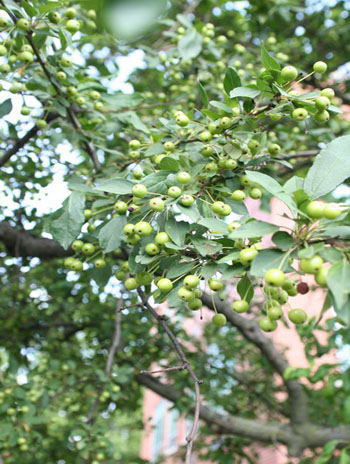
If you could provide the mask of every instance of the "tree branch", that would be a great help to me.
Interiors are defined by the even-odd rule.
[[[273,368],[280,376],[288,392],[291,412],[291,421],[293,425],[298,426],[301,424],[307,423],[308,419],[307,404],[306,396],[302,386],[295,380],[285,380],[283,374],[288,365],[287,361],[279,351],[275,347],[270,339],[264,335],[258,325],[253,321],[243,317],[234,312],[229,305],[215,298],[215,305],[217,310],[225,315],[228,321],[240,331],[244,337],[257,346],[263,355],[270,363]],[[210,309],[214,310],[214,305],[210,295],[204,294],[202,299],[204,304]]]
[[[15,154],[29,142],[40,130],[36,125],[30,129],[23,137],[16,140],[11,148],[7,150],[4,154],[0,159],[0,167],[4,166],[11,157]],[[46,121],[49,123],[58,118],[60,114],[53,112],[48,114]]]
[[[211,426],[213,433],[233,435],[238,435],[252,440],[271,444],[282,443],[288,446],[290,455],[300,456],[303,449],[310,448],[322,447],[329,441],[334,439],[347,444],[350,444],[350,426],[341,426],[332,428],[324,427],[319,427],[310,423],[306,423],[295,429],[286,423],[264,422],[248,419],[233,415],[226,415],[218,413],[204,404],[200,405],[200,418],[209,425]],[[171,385],[162,383],[157,379],[149,375],[136,375],[135,379],[140,384],[148,388],[162,397],[174,403],[181,400],[182,394],[174,390]]]
[[[191,431],[190,432],[186,439],[187,443],[186,457],[185,464],[191,464],[192,450],[195,437],[198,426],[200,407],[200,390],[199,386],[200,382],[186,357],[186,356],[174,334],[168,326],[164,317],[160,316],[152,306],[150,305],[144,292],[139,287],[138,293],[144,305],[166,333],[171,341],[184,367],[188,372],[192,379],[195,385],[195,400],[194,417]]]
[[[37,257],[44,260],[69,256],[73,254],[71,249],[66,250],[54,240],[37,236],[26,230],[19,230],[11,225],[7,222],[0,222],[0,239],[4,244],[9,254],[13,256],[30,257]]]

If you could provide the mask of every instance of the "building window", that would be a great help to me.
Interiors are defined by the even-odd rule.
[[[178,410],[173,408],[169,412],[169,426],[168,447],[168,453],[172,453],[176,451],[178,447],[178,424],[179,414]]]
[[[153,421],[154,426],[153,435],[153,441],[152,446],[153,444],[152,455],[152,461],[155,462],[162,454],[163,448],[164,426],[164,419],[166,408],[166,403],[163,399],[158,405],[155,410]]]

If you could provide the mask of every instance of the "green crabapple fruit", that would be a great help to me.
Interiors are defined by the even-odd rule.
[[[327,69],[327,64],[325,62],[321,61],[316,61],[313,66],[313,70],[317,73],[321,74],[325,72]]]
[[[89,243],[87,243],[82,246],[81,250],[84,255],[91,255],[95,252],[95,248],[93,244]]]
[[[252,199],[260,199],[262,195],[262,191],[258,188],[254,188],[250,190],[249,195]]]
[[[297,108],[293,110],[292,114],[292,118],[298,121],[301,121],[305,120],[308,115],[308,113],[306,109],[302,108]]]
[[[81,240],[77,240],[73,241],[73,242],[71,246],[74,251],[80,251],[82,248],[84,244]]]
[[[329,120],[330,116],[329,112],[326,110],[322,110],[324,111],[319,111],[314,114],[313,117],[316,122],[320,122],[321,123],[326,122]]]
[[[235,190],[232,194],[231,196],[233,200],[241,202],[245,200],[246,196],[245,192],[241,190]]]
[[[323,266],[315,275],[315,280],[317,284],[323,287],[326,287],[327,285],[327,276],[329,268]]]
[[[249,308],[249,304],[247,301],[243,300],[238,300],[234,302],[233,301],[232,307],[236,313],[243,313],[247,311]]]
[[[189,173],[182,171],[178,173],[177,177],[177,181],[181,184],[188,184],[191,180],[191,175]]]
[[[324,218],[331,220],[336,219],[341,215],[343,211],[342,210],[337,204],[333,203],[328,203],[330,204],[326,204],[324,208]]]
[[[178,187],[177,186],[173,186],[169,188],[167,194],[172,198],[177,198],[182,194],[182,190]]]
[[[313,219],[319,219],[323,217],[324,215],[325,203],[318,201],[311,201],[306,207],[306,212],[309,217]]]
[[[193,275],[187,275],[184,279],[184,286],[187,288],[193,289],[199,285],[199,279],[197,276]]]
[[[66,57],[62,57],[60,61],[61,66],[64,67],[70,67],[72,64],[72,60],[70,58]]]
[[[194,203],[194,199],[192,195],[188,194],[184,194],[183,196],[182,194],[180,201],[181,205],[186,206],[186,207],[190,206]]]
[[[274,156],[280,153],[281,148],[278,144],[274,143],[268,146],[268,152],[272,155]]]
[[[255,248],[250,247],[241,250],[239,256],[240,261],[242,265],[246,266],[250,265],[254,258],[257,256],[258,252]]]
[[[279,269],[269,269],[265,274],[264,278],[266,282],[272,286],[282,286],[285,280],[285,276],[284,272]]]
[[[135,184],[132,188],[132,194],[136,197],[138,198],[142,198],[146,196],[148,191],[146,186],[142,184]]]
[[[149,206],[151,210],[158,212],[160,212],[164,209],[165,205],[164,201],[162,199],[158,198],[154,198],[149,201]]]
[[[145,246],[145,250],[147,254],[152,256],[157,255],[160,251],[160,250],[157,244],[153,243],[150,243]]]
[[[316,98],[315,103],[316,108],[321,111],[326,109],[329,108],[330,104],[330,100],[326,97],[324,96],[320,96]]]
[[[203,132],[198,135],[200,136],[198,136],[201,141],[206,143],[212,140],[212,133],[209,131],[203,131]]]
[[[138,284],[136,279],[132,277],[131,277],[127,279],[126,279],[124,283],[125,288],[130,291],[133,290],[137,289],[139,285]]]
[[[123,233],[128,236],[135,234],[135,228],[134,224],[126,224],[123,229]]]
[[[272,320],[267,316],[263,317],[259,320],[259,325],[261,329],[262,330],[266,332],[270,332],[274,331],[277,327],[277,322],[274,320]]]
[[[288,317],[292,323],[293,322],[295,324],[303,324],[307,319],[307,315],[304,310],[300,309],[293,309],[288,312]]]
[[[159,245],[163,245],[169,242],[170,241],[170,237],[169,237],[168,233],[164,232],[160,232],[156,234],[155,239],[155,243]]]
[[[227,321],[226,317],[224,314],[218,313],[214,315],[212,319],[213,324],[219,327],[225,326]]]
[[[214,291],[218,291],[222,290],[224,285],[223,282],[217,279],[213,278],[211,278],[208,283],[209,283],[209,285],[210,289]]]
[[[128,207],[127,203],[123,201],[117,201],[114,206],[115,210],[120,214],[125,214],[128,208]]]
[[[163,292],[168,292],[172,290],[173,286],[173,285],[170,279],[166,278],[161,278],[157,283],[157,287]]]
[[[333,98],[335,95],[335,93],[333,89],[329,88],[324,88],[326,89],[321,90],[321,96],[327,97],[329,99]]]
[[[74,19],[69,19],[66,23],[65,27],[69,32],[74,33],[78,31],[79,31],[80,27],[80,22]]]
[[[164,147],[165,151],[169,152],[174,150],[175,148],[175,144],[173,142],[169,141],[168,141],[164,143]]]
[[[228,224],[228,232],[232,232],[237,229],[237,228],[241,226],[242,225],[238,222],[233,222]]]
[[[153,231],[153,229],[152,225],[145,221],[141,221],[137,223],[136,223],[134,227],[134,232],[143,237],[150,235]]]
[[[188,302],[188,308],[192,310],[199,310],[203,306],[202,301],[198,298],[196,298],[191,301]]]
[[[281,73],[281,77],[285,82],[289,82],[290,81],[295,80],[298,75],[298,73],[297,69],[293,66],[286,66],[282,68]]]
[[[130,141],[129,142],[129,146],[132,150],[136,150],[140,148],[141,144],[139,140],[135,139],[134,139]]]
[[[24,18],[20,18],[16,23],[17,28],[23,31],[28,31],[31,25],[29,20],[28,20]]]
[[[227,159],[229,160],[225,160],[225,166],[224,164],[225,169],[232,170],[236,169],[238,164],[236,160],[232,159]]]
[[[195,298],[195,293],[190,290],[184,287],[181,287],[178,291],[178,295],[181,300],[189,302],[189,301],[193,301]]]
[[[106,265],[106,261],[104,259],[100,258],[96,260],[95,260],[94,264],[96,268],[104,268]]]
[[[271,306],[267,311],[267,315],[270,320],[275,321],[281,319],[283,315],[283,313],[282,309],[278,306]]]

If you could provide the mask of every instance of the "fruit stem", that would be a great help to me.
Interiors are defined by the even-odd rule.
[[[103,212],[110,210],[111,210],[115,207],[113,206],[109,206],[107,207],[100,209],[102,210],[98,210],[94,212],[93,212],[91,217]]]

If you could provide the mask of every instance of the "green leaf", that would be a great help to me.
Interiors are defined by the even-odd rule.
[[[57,9],[61,7],[61,3],[59,2],[51,1],[47,4],[44,4],[39,6],[38,9],[41,15],[47,13],[52,10]]]
[[[242,300],[246,300],[249,304],[250,303],[254,295],[254,288],[251,283],[251,282],[247,276],[243,276],[245,277],[241,278],[237,286],[237,291],[239,295],[240,295]]]
[[[326,228],[324,232],[319,235],[331,237],[335,238],[350,239],[350,226],[345,226],[338,225],[340,226],[331,226]]]
[[[213,100],[209,102],[210,105],[215,107],[224,112],[228,114],[232,114],[232,108],[230,107],[224,103],[223,103],[219,101]]]
[[[205,257],[206,256],[210,256],[217,253],[218,252],[222,249],[222,245],[220,243],[203,238],[201,238],[193,237],[191,241],[193,245],[200,254]]]
[[[81,230],[81,228],[85,221],[84,213],[85,199],[85,195],[80,192],[72,192],[70,196],[64,202],[61,215],[50,224],[50,231],[54,239],[58,241],[61,244],[63,248],[68,249],[73,240],[77,237]]]
[[[327,284],[333,296],[337,308],[341,308],[345,304],[348,299],[350,292],[350,263],[344,260],[343,260],[331,266],[328,272],[327,277]]]
[[[279,227],[269,223],[261,221],[253,220],[238,228],[229,234],[229,237],[233,239],[242,238],[256,238],[271,234],[278,231]]]
[[[169,236],[174,243],[179,246],[183,246],[185,242],[185,235],[189,232],[190,228],[189,223],[182,221],[176,221],[175,217],[169,213],[169,215],[165,223],[165,232],[167,232]]]
[[[149,157],[160,154],[164,153],[164,147],[162,143],[158,142],[153,144],[145,151],[145,157]]]
[[[192,270],[195,265],[195,261],[190,261],[192,262],[186,262],[177,264],[173,266],[168,270],[167,274],[167,278],[172,279],[188,273]]]
[[[239,277],[243,275],[246,271],[245,267],[239,263],[233,263],[235,264],[228,266],[226,264],[222,270],[220,265],[220,272],[222,272],[222,277],[224,280],[233,278],[234,277]]]
[[[247,174],[249,180],[259,184],[267,191],[273,195],[278,198],[284,203],[285,203],[292,212],[296,212],[297,207],[293,199],[290,194],[286,193],[281,185],[274,179],[272,177],[262,173],[254,171],[246,171],[246,176]]]
[[[30,17],[35,17],[33,16],[37,15],[37,10],[25,0],[22,0],[21,3],[22,6],[26,12]]]
[[[132,188],[134,184],[126,179],[117,177],[118,178],[113,178],[105,181],[101,183],[97,186],[96,185],[95,190],[105,192],[123,195],[126,194],[131,194],[132,192]]]
[[[111,219],[107,224],[102,227],[99,233],[99,242],[101,247],[106,254],[120,247],[122,240],[122,232],[125,225],[127,221],[125,216],[121,216]]]
[[[349,424],[350,424],[350,395],[349,397],[348,395],[343,404],[343,413],[344,423]]]
[[[305,180],[305,191],[310,195],[311,199],[316,199],[332,191],[344,181],[350,177],[350,135],[345,135],[334,140],[327,145],[316,157],[313,165],[309,170]]]
[[[167,185],[166,181],[169,175],[170,174],[174,174],[170,171],[162,170],[157,172],[150,174],[142,179],[142,184],[146,185],[149,191],[156,193],[166,193],[167,191]]]
[[[281,263],[287,254],[278,249],[268,249],[260,251],[253,261],[250,270],[251,275],[259,277],[263,277],[268,270],[272,268],[279,268]],[[285,272],[289,272],[293,270],[288,264],[287,258],[282,265],[281,270]]]
[[[339,464],[350,464],[350,451],[344,448],[341,452],[339,462]],[[350,398],[349,396],[346,401]]]
[[[334,440],[327,442],[326,445],[325,444],[323,451],[319,458],[315,460],[315,464],[325,464],[330,460],[332,456],[334,451],[339,443],[339,440]]]
[[[291,248],[294,244],[294,241],[290,234],[284,231],[278,231],[273,235],[272,240],[278,248],[282,249],[283,250],[287,250]]]
[[[261,92],[260,90],[256,88],[246,87],[238,87],[236,88],[230,92],[230,98],[236,98],[241,97],[255,99]]]
[[[268,70],[270,69],[279,71],[280,69],[280,65],[276,59],[270,55],[266,49],[263,41],[261,41],[261,56],[262,62],[264,67]]]
[[[231,91],[237,87],[241,87],[241,80],[235,68],[231,67],[228,67],[225,74],[224,81],[224,87],[225,91],[229,96]]]
[[[162,159],[160,163],[160,167],[162,170],[173,171],[179,171],[180,169],[180,165],[178,161],[174,159],[169,156],[166,156],[166,157]]]
[[[104,288],[107,284],[112,275],[112,270],[111,266],[108,262],[107,265],[103,268],[99,269],[95,268],[92,269],[91,273],[91,277],[99,287]]]
[[[0,106],[0,118],[4,117],[5,116],[11,112],[13,107],[11,98],[9,98],[1,103]]]
[[[176,206],[181,212],[183,214],[189,217],[193,222],[197,222],[200,219],[201,215],[196,205],[194,204],[188,207],[182,206],[182,205],[178,203]]]
[[[198,224],[202,225],[208,229],[210,230],[214,230],[219,232],[225,234],[228,232],[227,225],[225,222],[214,218],[203,218],[198,221]]]
[[[202,104],[205,108],[207,108],[209,103],[208,96],[206,91],[205,88],[201,82],[201,81],[198,80],[197,85]]]
[[[149,128],[144,124],[140,118],[135,112],[131,111],[128,112],[117,114],[117,118],[121,121],[125,123],[131,124],[136,129],[146,133],[147,134],[151,133],[150,132]]]
[[[202,36],[194,28],[190,28],[187,32],[179,41],[178,45],[178,49],[180,57],[185,61],[187,61],[196,57],[199,55],[202,49]]]
[[[303,377],[308,377],[310,373],[310,368],[301,368],[290,366],[288,366],[283,373],[283,378],[286,380],[295,380],[299,379]]]

